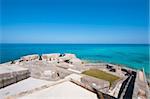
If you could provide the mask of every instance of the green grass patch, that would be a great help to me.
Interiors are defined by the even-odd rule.
[[[97,69],[92,69],[88,70],[81,73],[83,74],[94,77],[100,79],[105,80],[110,82],[110,85],[112,85],[115,81],[120,79],[120,78],[116,76],[105,72]]]

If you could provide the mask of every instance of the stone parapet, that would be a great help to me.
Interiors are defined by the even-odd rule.
[[[24,68],[14,65],[12,66],[1,66],[0,69],[0,88],[1,88],[5,87],[9,85],[17,82],[27,78],[30,77],[30,73],[28,69]]]

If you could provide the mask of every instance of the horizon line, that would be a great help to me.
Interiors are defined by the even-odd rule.
[[[102,44],[102,45],[107,44],[110,45],[108,44],[113,44],[116,45],[114,44],[121,45],[121,44],[128,45],[126,44],[131,45],[150,45],[150,43],[0,43],[1,44],[92,44],[90,45],[94,44],[92,45],[97,44]]]

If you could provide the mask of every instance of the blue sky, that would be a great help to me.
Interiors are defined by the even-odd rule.
[[[4,43],[148,43],[148,0],[1,0],[1,23],[0,27],[1,31],[1,42]]]

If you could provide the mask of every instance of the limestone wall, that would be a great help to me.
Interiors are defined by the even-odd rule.
[[[110,83],[107,81],[106,81],[99,79],[89,76],[84,76],[81,78],[81,82],[88,85],[95,87],[96,87],[96,89],[102,92],[106,93],[109,89]]]
[[[76,58],[75,54],[72,54],[66,53],[61,57],[59,58],[64,61],[66,60],[70,60],[74,58]]]
[[[77,58],[74,58],[69,61],[71,64],[78,65],[82,64],[82,61],[81,60]]]
[[[147,80],[146,82],[146,77],[144,71],[143,72],[138,70],[137,73],[137,77],[136,77],[134,89],[132,98],[135,99],[139,98],[140,99],[150,99],[150,91],[148,87]]]
[[[58,59],[60,55],[59,53],[54,53],[52,54],[43,54],[42,56],[42,60],[46,60],[49,61],[54,60],[58,60]]]
[[[1,88],[5,87],[9,85],[17,82],[27,78],[30,77],[30,73],[28,69],[19,67],[20,66],[1,66],[0,69],[0,88]]]
[[[21,57],[21,60],[26,61],[34,60],[39,59],[39,55],[35,54],[33,55],[29,55]]]

